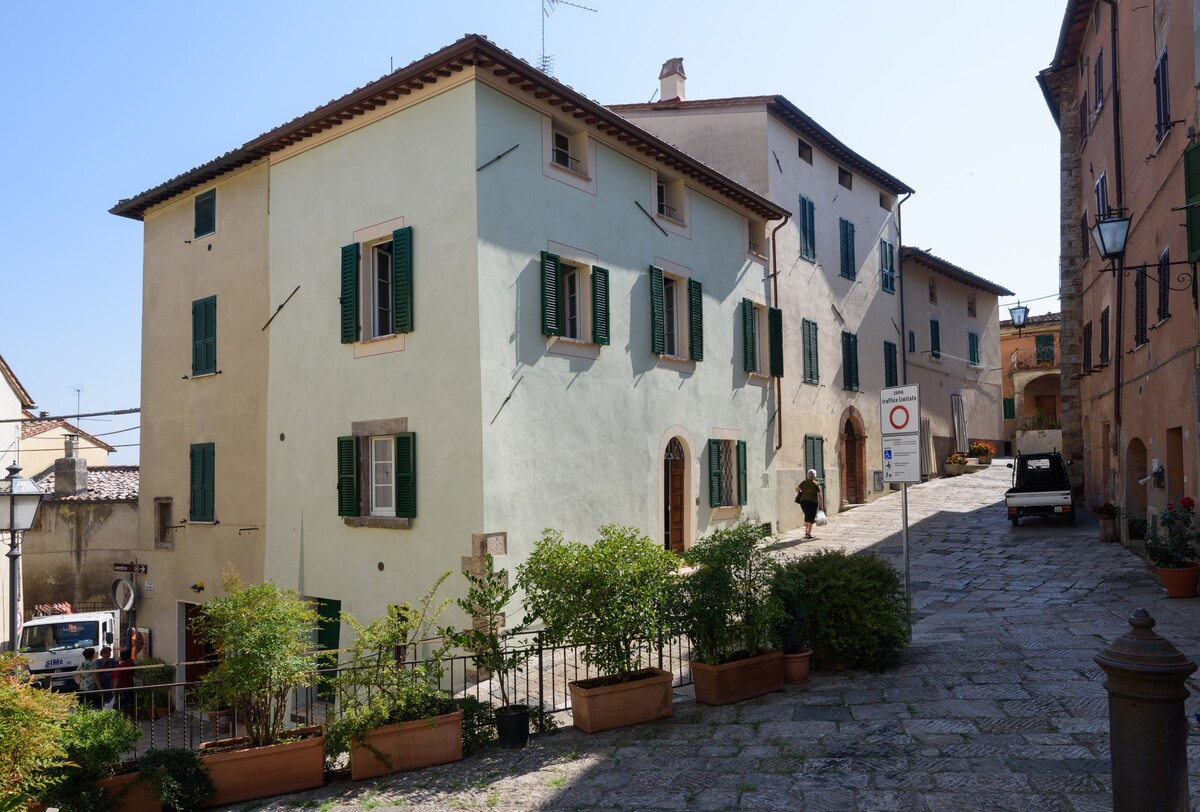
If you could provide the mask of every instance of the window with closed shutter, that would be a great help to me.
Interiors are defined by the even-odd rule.
[[[216,193],[214,188],[196,196],[194,204],[194,239],[215,232],[216,218]]]
[[[859,391],[859,386],[857,338],[855,334],[843,331],[842,336],[843,376],[843,389],[850,391]]]
[[[815,238],[815,207],[813,201],[800,195],[799,204],[800,254],[803,259],[810,261],[816,261]]]
[[[804,382],[815,384],[819,382],[818,324],[805,318],[802,322],[802,347],[804,371]]]
[[[1184,152],[1184,172],[1188,258],[1189,263],[1200,261],[1200,141],[1189,146]]]
[[[980,348],[979,335],[974,332],[968,332],[968,340],[969,362],[970,366],[978,366],[981,364],[980,357]]]
[[[816,471],[816,477],[823,487],[825,483],[825,473],[823,457],[823,437],[818,435],[805,435],[804,439],[805,457],[805,476],[810,469]]]
[[[930,356],[935,359],[941,357],[940,342],[940,322],[936,319],[930,319]]]
[[[211,374],[217,371],[216,358],[216,295],[192,302],[193,345],[192,376]]]
[[[1042,334],[1035,337],[1035,354],[1036,360],[1040,363],[1053,363],[1055,359],[1055,353],[1054,338],[1053,334]]]
[[[886,240],[881,240],[880,245],[880,258],[882,291],[894,294],[896,289],[895,280],[894,253],[894,248],[893,244]]]
[[[1011,397],[1005,397],[1003,400],[1003,420],[1011,420],[1015,419],[1015,399]]]
[[[1170,317],[1170,264],[1169,249],[1163,251],[1159,258],[1158,267],[1158,293],[1157,320],[1162,321]]]
[[[1166,49],[1164,49],[1155,65],[1154,80],[1156,111],[1156,139],[1161,142],[1171,127],[1170,97],[1169,88],[1168,57]]]
[[[885,387],[889,388],[898,386],[898,360],[897,345],[892,342],[884,341],[884,357]]]
[[[215,515],[215,443],[202,443],[190,445],[190,488],[189,521],[196,522],[213,522]]]
[[[782,309],[772,307],[767,309],[768,323],[769,352],[770,374],[774,377],[784,377],[783,326],[783,318]]]
[[[1110,363],[1110,309],[1106,306],[1101,313],[1099,347],[1099,361],[1101,365],[1106,365]]]
[[[754,303],[749,299],[742,299],[743,352],[744,370],[748,373],[757,373],[759,368],[758,361],[757,322]]]
[[[839,222],[840,242],[840,275],[851,280],[856,279],[855,238],[855,228],[853,223],[841,218]]]
[[[694,361],[702,361],[704,348],[703,331],[703,292],[702,283],[693,279],[689,278],[687,284],[689,309],[689,357]]]
[[[1147,312],[1148,302],[1148,291],[1147,266],[1143,264],[1137,268],[1135,280],[1135,346],[1148,342],[1148,316]]]
[[[1089,321],[1084,325],[1082,335],[1082,352],[1083,356],[1082,363],[1084,373],[1090,373],[1093,369],[1093,324]]]

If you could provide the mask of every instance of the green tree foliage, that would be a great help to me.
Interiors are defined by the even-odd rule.
[[[61,769],[67,762],[67,754],[61,743],[62,732],[70,708],[74,703],[74,696],[56,693],[33,687],[25,659],[8,651],[0,655],[0,812],[11,812],[27,809],[30,803],[62,779]]]
[[[244,718],[247,735],[255,747],[275,743],[285,731],[285,714],[289,691],[310,684],[316,665],[314,656],[310,651],[318,616],[311,606],[295,590],[282,588],[272,583],[246,584],[234,570],[226,570],[223,580],[225,595],[213,598],[203,604],[194,627],[213,647],[219,664],[202,678],[202,692],[206,705],[212,709],[233,708]]]
[[[518,568],[517,584],[525,593],[529,619],[541,619],[549,642],[583,647],[581,658],[604,674],[625,681],[642,666],[640,641],[658,639],[675,633],[676,557],[633,528],[614,525],[600,527],[598,540],[592,544],[565,541],[560,532],[547,529],[526,562]]]
[[[78,705],[69,715],[63,728],[61,742],[70,763],[62,768],[62,780],[46,792],[41,799],[48,807],[56,807],[63,812],[98,812],[111,808],[114,804],[104,799],[102,791],[95,782],[114,776],[123,765],[125,755],[134,749],[142,734],[141,729],[117,710],[103,710]]]

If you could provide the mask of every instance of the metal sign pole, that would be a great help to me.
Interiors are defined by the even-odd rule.
[[[902,485],[902,541],[903,559],[904,591],[906,602],[911,602],[909,575],[909,531],[907,489],[909,484],[905,481]],[[907,613],[908,638],[911,643],[912,636],[911,613]]]

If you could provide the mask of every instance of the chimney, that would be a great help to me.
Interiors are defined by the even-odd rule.
[[[66,434],[64,437],[65,452],[64,456],[68,458],[77,457],[78,455],[79,441],[79,436],[75,434]]]
[[[685,101],[685,85],[686,75],[683,69],[683,61],[681,57],[669,59],[664,63],[660,72],[660,102]]]
[[[54,474],[55,478],[54,491],[57,496],[77,496],[84,495],[87,491],[88,472],[85,459],[76,455],[78,438],[74,435],[69,435],[66,442],[67,448],[67,456],[56,460],[54,464]],[[71,446],[74,439],[74,448]]]

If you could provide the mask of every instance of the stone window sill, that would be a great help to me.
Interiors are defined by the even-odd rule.
[[[376,516],[362,516],[358,517],[343,517],[344,524],[349,527],[369,527],[389,529],[412,529],[414,519],[407,518]]]

